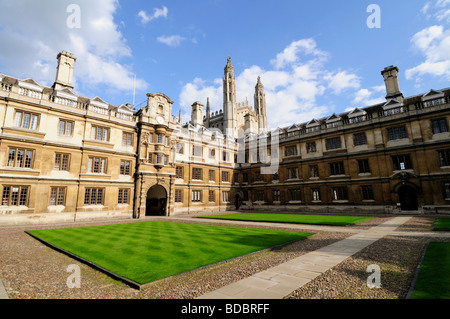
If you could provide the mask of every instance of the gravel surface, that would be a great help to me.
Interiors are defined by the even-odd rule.
[[[154,282],[139,291],[112,279],[106,275],[49,248],[23,232],[28,229],[56,228],[108,224],[112,222],[50,226],[6,228],[0,229],[0,278],[3,282],[10,299],[136,299],[144,298],[157,299],[191,299],[236,281],[352,235],[354,233],[317,231],[313,236],[274,250],[267,250],[255,253]],[[405,298],[424,247],[428,239],[406,237],[386,237],[323,274],[292,294],[286,298]],[[381,267],[382,289],[368,289],[365,284],[369,274],[364,271],[369,264],[377,264]],[[79,265],[81,272],[81,288],[68,288],[67,281],[72,272],[67,272],[67,267],[72,264]],[[434,220],[416,218],[403,227],[405,231],[427,230]],[[378,225],[390,218],[379,218],[351,228],[364,229]]]
[[[379,240],[346,260],[342,263],[327,271],[309,283],[284,298],[289,299],[402,299],[406,298],[416,275],[416,270],[427,244],[431,241],[445,241],[450,242],[449,238],[431,238],[404,236],[388,236]],[[425,232],[431,230],[434,223],[434,218],[422,217],[414,217],[410,221],[399,227],[398,231],[411,232]],[[381,288],[369,288],[367,284],[369,276],[374,272],[366,272],[368,265],[379,265],[381,272]]]

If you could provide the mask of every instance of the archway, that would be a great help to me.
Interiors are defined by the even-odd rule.
[[[147,194],[146,205],[146,216],[166,216],[167,196],[167,192],[163,186],[159,185],[155,185],[149,189]]]
[[[415,190],[413,187],[406,185],[402,185],[398,190],[399,201],[401,205],[401,209],[407,211],[411,211],[418,210],[418,208],[417,195]]]

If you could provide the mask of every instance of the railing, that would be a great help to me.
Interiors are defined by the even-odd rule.
[[[22,88],[23,87],[19,87],[19,92],[18,90],[19,95],[21,95],[29,97],[36,99],[42,99],[42,93],[34,90]]]
[[[12,90],[13,85],[11,84],[1,83],[0,89],[4,91],[11,92]]]

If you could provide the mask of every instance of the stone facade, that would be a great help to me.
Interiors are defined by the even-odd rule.
[[[236,101],[236,80],[230,58],[224,70],[224,105],[222,111],[211,113],[208,98],[205,112],[202,102],[193,102],[191,122],[185,123],[172,115],[173,100],[161,93],[147,94],[147,105],[138,111],[129,105],[112,106],[99,97],[87,98],[74,93],[72,81],[76,58],[67,51],[58,54],[57,75],[53,87],[42,86],[31,79],[22,80],[0,73],[0,188],[2,199],[0,210],[0,225],[74,221],[102,218],[140,218],[147,215],[170,215],[239,209],[288,210],[302,212],[370,212],[392,213],[411,210],[423,212],[448,209],[450,205],[450,89],[432,90],[425,94],[405,98],[400,90],[397,67],[390,66],[382,71],[387,91],[386,102],[268,132],[265,95],[261,80],[257,79],[254,96],[254,107]]]

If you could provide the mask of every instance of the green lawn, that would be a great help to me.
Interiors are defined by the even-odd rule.
[[[450,218],[438,218],[436,221],[434,226],[434,230],[443,231],[450,231]]]
[[[431,242],[428,247],[423,261],[420,267],[419,273],[414,290],[411,296],[412,299],[450,299],[450,243],[446,242]]]
[[[217,226],[155,221],[112,225],[50,230],[29,231],[29,233],[57,247],[89,261],[120,276],[142,284],[218,262],[310,236],[313,233],[282,231],[263,229]]]
[[[198,218],[208,218],[230,220],[249,221],[268,222],[285,223],[308,224],[324,225],[343,226],[350,225],[371,219],[375,217],[361,216],[341,216],[319,215],[307,215],[285,214],[256,213],[237,213],[235,214],[218,215],[208,216],[203,216]]]

